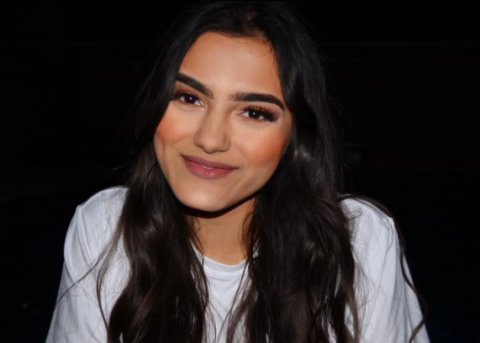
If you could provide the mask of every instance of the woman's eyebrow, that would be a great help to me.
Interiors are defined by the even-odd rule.
[[[230,99],[235,101],[254,102],[265,102],[277,105],[283,110],[285,110],[285,106],[282,101],[273,95],[269,94],[261,93],[256,93],[236,92],[230,96]],[[187,75],[182,73],[178,73],[176,80],[189,86],[195,89],[209,98],[213,98],[213,92],[206,86],[197,80]]]
[[[230,98],[235,101],[254,102],[265,102],[277,105],[279,107],[283,110],[285,110],[285,105],[276,97],[270,94],[258,93],[246,93],[238,92],[233,94]]]
[[[180,82],[184,83],[200,92],[208,97],[213,98],[213,92],[207,87],[200,82],[191,77],[186,75],[182,73],[178,73],[176,80]]]

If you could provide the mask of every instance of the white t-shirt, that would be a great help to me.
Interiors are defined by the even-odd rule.
[[[398,237],[392,219],[368,202],[348,198],[341,203],[351,221],[353,236],[352,244],[357,267],[356,288],[362,336],[361,343],[406,343],[413,329],[421,319],[421,314],[416,296],[406,283],[401,271]],[[46,342],[106,342],[106,330],[96,295],[96,279],[99,268],[95,263],[109,244],[116,226],[125,199],[126,187],[114,187],[99,192],[82,204],[78,206],[69,226],[64,246],[64,262],[58,298]],[[202,259],[210,290],[209,318],[213,320],[207,331],[207,342],[224,342],[227,324],[223,325],[232,305],[236,292],[240,288],[239,292],[247,286],[248,265],[244,262],[237,265],[225,265],[203,256],[197,251],[198,257]],[[129,273],[129,265],[121,244],[119,244],[106,275],[100,297],[107,321],[111,310],[126,283]],[[428,343],[427,331],[423,329],[415,338],[415,343]],[[406,272],[410,278],[408,267],[405,262]]]

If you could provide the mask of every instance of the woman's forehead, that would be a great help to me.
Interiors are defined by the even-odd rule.
[[[248,37],[239,37],[213,32],[206,32],[197,39],[187,52],[181,64],[179,72],[183,74],[188,75],[218,91],[252,91],[272,94],[283,99],[281,85],[275,55],[270,45],[260,38]]]

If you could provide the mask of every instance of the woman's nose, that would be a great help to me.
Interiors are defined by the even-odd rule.
[[[202,119],[194,135],[194,144],[202,149],[207,153],[211,154],[217,152],[223,152],[228,150],[230,146],[230,141],[228,123],[228,119],[225,114],[218,111],[209,111]]]

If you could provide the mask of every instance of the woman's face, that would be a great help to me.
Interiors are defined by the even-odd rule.
[[[252,202],[256,193],[264,186],[276,169],[289,141],[292,129],[292,116],[286,107],[282,92],[275,58],[270,46],[259,39],[233,37],[211,32],[207,32],[199,37],[189,50],[181,64],[170,103],[155,133],[154,144],[159,165],[176,197],[185,205],[198,210],[210,212],[223,210]]]

